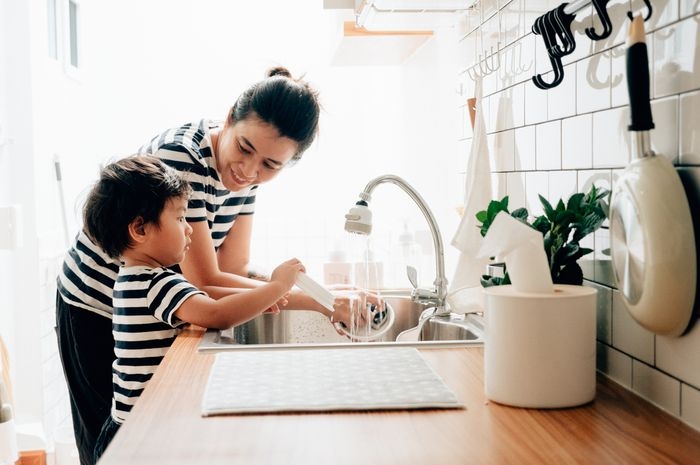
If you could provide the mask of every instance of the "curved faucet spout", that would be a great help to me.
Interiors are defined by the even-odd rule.
[[[362,224],[367,217],[371,222],[371,213],[363,214],[370,200],[373,191],[379,184],[388,183],[396,185],[406,192],[419,208],[427,221],[432,235],[435,256],[436,276],[434,283],[435,290],[414,289],[413,296],[414,300],[437,307],[436,314],[449,313],[445,308],[445,299],[447,292],[447,280],[445,276],[444,255],[444,249],[441,235],[435,218],[424,199],[411,185],[399,176],[391,175],[382,175],[370,181],[359,196],[361,200],[357,204],[346,217],[346,224],[345,229],[350,232],[368,235],[372,225]]]

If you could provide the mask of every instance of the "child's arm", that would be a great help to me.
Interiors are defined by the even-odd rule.
[[[216,300],[204,295],[194,295],[184,301],[174,314],[180,320],[200,326],[210,328],[224,329],[247,321],[255,317],[278,302],[293,287],[298,272],[304,270],[303,265],[296,258],[283,263],[273,271],[270,282],[264,284],[254,289],[226,296]]]

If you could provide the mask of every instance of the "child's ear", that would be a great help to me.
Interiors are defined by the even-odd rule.
[[[138,216],[130,223],[128,229],[130,238],[137,243],[142,243],[145,239],[145,223],[142,217]]]

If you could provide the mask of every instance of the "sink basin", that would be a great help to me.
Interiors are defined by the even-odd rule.
[[[483,317],[478,314],[452,314],[432,318],[423,325],[417,341],[396,341],[397,336],[404,330],[415,327],[425,307],[412,301],[409,290],[384,290],[379,292],[385,302],[394,310],[395,318],[392,326],[386,330],[381,337],[367,342],[353,342],[347,336],[338,334],[326,317],[317,312],[302,310],[285,310],[278,314],[263,314],[244,324],[224,330],[208,330],[197,348],[201,351],[214,351],[240,349],[263,349],[293,347],[344,346],[351,347],[357,346],[392,345],[404,345],[426,347],[446,347],[479,344],[483,344]]]

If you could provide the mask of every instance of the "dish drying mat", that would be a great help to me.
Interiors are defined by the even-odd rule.
[[[427,363],[415,348],[339,348],[335,349],[313,349],[225,352],[216,354],[208,379],[202,403],[202,416],[236,413],[409,409],[438,408],[464,408],[456,396]]]

